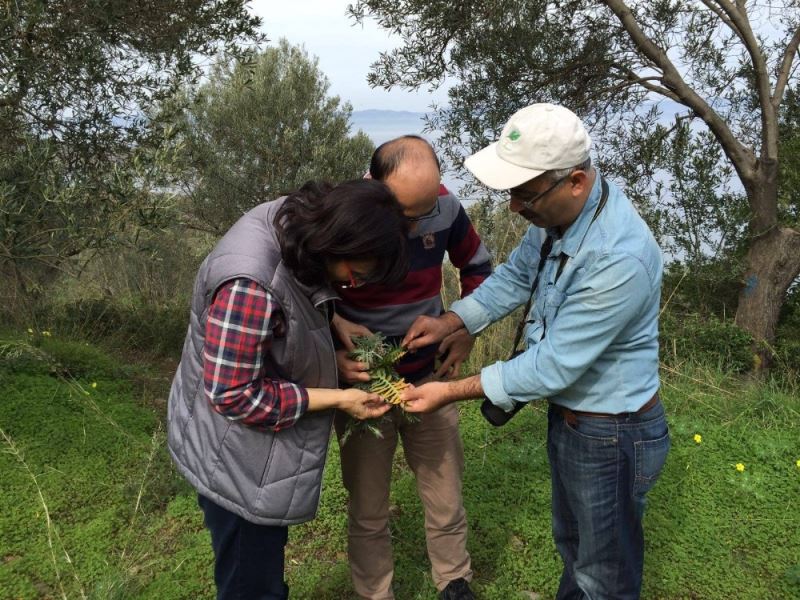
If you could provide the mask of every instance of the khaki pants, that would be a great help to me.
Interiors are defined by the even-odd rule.
[[[466,549],[467,525],[462,498],[463,448],[458,427],[458,409],[456,404],[450,404],[433,413],[422,415],[419,421],[410,424],[394,409],[382,425],[383,438],[377,438],[369,431],[353,433],[340,450],[344,485],[349,492],[348,515],[348,555],[354,588],[360,597],[372,600],[390,600],[394,598],[392,590],[393,562],[389,524],[389,504],[391,475],[393,458],[399,436],[402,442],[407,463],[415,475],[418,493],[424,507],[427,549],[432,568],[433,583],[441,591],[449,581],[463,577],[470,581],[472,577],[470,557]],[[336,421],[337,434],[341,437],[348,419],[347,415],[338,413]]]

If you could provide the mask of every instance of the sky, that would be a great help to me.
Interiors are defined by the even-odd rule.
[[[397,89],[389,91],[370,88],[365,80],[371,63],[378,59],[379,52],[389,50],[400,45],[400,39],[380,29],[371,19],[360,26],[344,14],[351,0],[253,0],[250,4],[251,10],[263,19],[262,28],[272,42],[277,42],[282,36],[295,45],[303,45],[309,54],[318,57],[320,70],[327,76],[331,85],[329,93],[351,103],[355,111],[373,109],[424,112],[428,111],[432,103],[446,104],[446,92],[442,89],[432,92],[426,89],[414,93]]]

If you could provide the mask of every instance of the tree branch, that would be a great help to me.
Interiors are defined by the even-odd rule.
[[[638,49],[663,72],[662,82],[680,101],[695,112],[707,125],[717,138],[739,173],[746,186],[753,186],[756,175],[756,162],[754,154],[737,139],[727,124],[713,108],[686,83],[663,49],[656,45],[639,26],[631,10],[623,0],[603,0],[617,17]]]
[[[627,79],[625,84],[620,84],[619,89],[624,89],[633,85],[640,85],[648,90],[668,98],[679,103],[682,103],[681,99],[669,89],[665,87],[651,83],[653,81],[663,82],[663,75],[647,77],[643,77],[639,75],[631,69],[618,65],[625,74]],[[613,86],[609,91],[613,91]]]
[[[719,6],[715,6],[710,0],[701,0],[702,3],[710,10],[715,13],[720,20],[739,37],[740,40],[745,43],[744,37],[741,31],[738,27],[722,10]]]
[[[735,6],[727,0],[717,0],[721,8],[735,25],[745,48],[751,58],[755,75],[755,85],[761,109],[762,133],[762,144],[761,153],[763,158],[776,160],[778,148],[777,116],[770,91],[771,86],[767,61],[752,30],[743,0],[736,0]]]
[[[650,81],[661,81],[661,77],[642,77],[638,78],[631,78],[620,82],[616,85],[610,85],[606,87],[595,90],[594,93],[598,96],[604,96],[612,92],[616,92],[630,88],[639,85],[660,94],[670,93],[669,90],[660,86],[653,85]],[[657,89],[650,89],[652,88],[659,88]]]
[[[789,79],[794,58],[800,44],[800,28],[798,28],[793,35],[786,48],[782,59],[774,92],[771,101],[777,115],[778,109],[782,100],[785,89]]]
[[[14,106],[18,105],[24,96],[24,90],[19,89],[14,93],[0,98],[0,107]]]

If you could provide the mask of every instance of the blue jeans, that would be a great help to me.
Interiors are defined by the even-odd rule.
[[[665,462],[671,442],[661,402],[640,415],[630,413],[610,418],[579,416],[574,426],[567,423],[558,407],[550,406],[548,418],[548,447],[552,484],[552,524],[554,541],[565,565],[556,600],[603,599],[623,600],[639,598],[642,581],[644,546],[642,523],[647,493],[655,483]]]
[[[210,531],[215,559],[215,581],[217,588],[217,600],[284,600],[288,598],[288,587],[284,581],[284,551],[288,535],[288,527],[270,526],[254,524],[221,507],[202,495],[198,495],[198,502],[204,513],[205,523]]]

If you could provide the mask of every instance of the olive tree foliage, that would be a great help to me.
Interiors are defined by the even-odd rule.
[[[186,92],[191,96],[179,121],[176,138],[181,148],[177,184],[187,200],[184,222],[190,227],[220,235],[245,212],[259,203],[276,198],[299,187],[309,179],[324,179],[334,182],[363,176],[374,145],[364,133],[350,134],[351,106],[328,94],[329,82],[319,69],[316,58],[310,58],[304,50],[281,39],[278,45],[235,61],[219,64],[203,86]]]
[[[760,340],[771,342],[787,289],[800,273],[800,234],[795,197],[778,191],[782,154],[779,126],[787,90],[798,82],[795,63],[800,37],[800,6],[797,1],[691,0],[660,0],[636,2],[625,0],[467,0],[457,3],[440,0],[360,0],[349,7],[356,20],[371,17],[404,40],[400,48],[381,54],[368,77],[371,85],[417,87],[441,84],[446,77],[456,82],[449,90],[449,106],[437,110],[429,125],[442,131],[446,157],[458,164],[463,156],[494,139],[511,113],[533,102],[549,101],[566,105],[583,117],[591,128],[602,170],[624,179],[632,196],[653,216],[704,223],[703,228],[722,218],[725,229],[706,241],[687,239],[690,248],[719,245],[723,235],[729,240],[738,232],[743,251],[742,284],[736,315],[736,322]],[[724,181],[727,172],[736,173],[734,182]],[[673,231],[688,233],[690,228],[673,226]]]
[[[793,87],[787,91],[785,102],[785,109],[782,113],[780,122],[781,158],[779,165],[778,188],[778,209],[783,221],[791,223],[800,222],[800,89]]]
[[[152,118],[156,107],[188,81],[198,80],[207,59],[222,53],[241,54],[241,47],[260,41],[259,20],[249,15],[243,0],[202,0],[119,2],[108,0],[17,0],[0,6],[0,275],[6,283],[3,294],[25,302],[60,271],[76,271],[76,258],[109,245],[134,239],[129,230],[160,225],[169,211],[168,195],[149,192],[161,183],[162,167],[172,161],[166,141],[171,137],[169,126]]]

